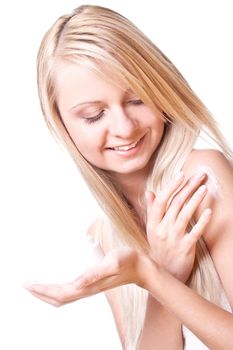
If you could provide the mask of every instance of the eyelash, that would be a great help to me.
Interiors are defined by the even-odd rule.
[[[95,123],[96,122],[100,119],[101,119],[104,113],[104,110],[102,111],[97,115],[91,118],[85,118],[85,122],[89,124]],[[139,99],[140,100],[132,100],[128,102],[131,103],[134,105],[139,105],[143,104],[143,101]]]

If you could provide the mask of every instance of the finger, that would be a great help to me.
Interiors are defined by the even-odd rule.
[[[181,184],[184,178],[184,173],[180,172],[176,179],[172,183],[168,188],[162,191],[155,197],[152,207],[150,211],[150,215],[151,220],[150,224],[152,228],[156,225],[160,223],[166,211],[168,202],[171,197],[177,190]]]
[[[63,305],[63,304],[54,299],[48,297],[40,294],[33,291],[29,291],[32,295],[41,300],[53,306],[58,307],[62,305]]]
[[[73,283],[66,283],[62,284],[52,284],[48,285],[38,284],[25,285],[24,287],[31,293],[39,298],[44,298],[51,301],[58,302],[62,304],[69,302],[69,301],[74,299],[74,294],[77,299],[78,295],[77,292],[74,288],[74,287]]]
[[[205,173],[201,172],[200,172],[191,177],[179,191],[173,197],[169,204],[169,206],[167,209],[166,218],[171,221],[175,221],[180,213],[181,210],[189,198],[190,198],[200,185],[203,180],[205,179],[206,175]]]
[[[71,293],[66,291],[66,285],[59,285],[59,291],[61,292],[57,293],[57,289],[58,285],[51,285],[47,286],[39,285],[34,285],[25,287],[32,295],[45,302],[57,307],[66,304],[73,302],[82,298],[88,297],[105,291],[116,287],[125,283],[123,281],[119,276],[110,276],[92,283],[84,287],[77,288],[76,281],[72,282],[70,287]]]
[[[62,304],[70,302],[89,295],[103,291],[97,289],[101,287],[101,281],[107,278],[117,275],[117,271],[118,267],[114,260],[111,263],[110,259],[106,259],[106,260],[95,266],[89,269],[71,283],[57,284],[48,284],[46,285],[37,283],[33,284],[27,284],[23,286],[32,293],[37,294],[41,298],[45,298],[51,301],[58,302]],[[95,290],[93,291],[90,289],[95,285]],[[90,287],[88,291],[89,285]],[[111,286],[108,287],[111,288]]]
[[[191,231],[185,237],[190,245],[190,247],[193,247],[193,243],[194,245],[200,238],[204,233],[207,226],[210,221],[212,213],[212,209],[208,208],[207,209],[206,208],[197,222],[193,227]]]
[[[92,290],[92,285],[88,286],[85,288],[76,288],[76,283],[74,283],[76,282],[70,283],[71,287],[69,290],[67,290],[65,284],[60,288],[58,293],[57,289],[57,285],[49,286],[37,285],[33,285],[29,287],[26,287],[31,294],[41,300],[54,306],[60,306],[65,304],[70,303],[82,298],[87,297],[93,294],[95,294],[101,291],[100,288],[95,288],[95,291]]]
[[[194,214],[200,204],[207,193],[207,187],[203,184],[193,195],[187,204],[183,207],[178,216],[177,220],[175,224],[178,232],[184,233]]]

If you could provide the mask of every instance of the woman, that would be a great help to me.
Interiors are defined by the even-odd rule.
[[[107,8],[86,5],[75,9],[72,14],[59,18],[44,37],[38,56],[38,83],[41,106],[49,128],[68,148],[78,167],[105,214],[90,225],[88,233],[100,246],[105,256],[102,261],[72,282],[64,285],[49,285],[31,284],[25,286],[33,295],[53,305],[58,306],[104,291],[110,304],[124,349],[192,349],[229,349],[233,348],[233,317],[231,312],[233,304],[233,278],[231,273],[233,265],[233,221],[231,213],[233,198],[232,153],[207,109],[194,93],[180,73],[162,52],[129,21],[119,14]],[[219,150],[208,149],[202,150],[192,149],[201,131],[214,141]]]

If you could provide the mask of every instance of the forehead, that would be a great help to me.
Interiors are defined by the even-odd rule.
[[[57,61],[54,70],[55,95],[58,104],[66,105],[70,105],[92,99],[100,99],[110,96],[118,95],[127,91],[127,93],[131,93],[132,91],[127,83],[116,74],[105,67],[99,66],[91,66],[88,64],[78,64],[73,62],[61,61]]]

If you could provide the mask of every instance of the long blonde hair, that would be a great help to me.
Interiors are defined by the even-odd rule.
[[[147,184],[147,188],[156,192],[167,184],[182,167],[202,131],[221,149],[227,158],[232,159],[232,153],[209,111],[195,94],[181,74],[168,58],[132,23],[121,15],[109,9],[98,6],[84,5],[74,10],[71,14],[60,17],[45,35],[38,54],[38,87],[40,100],[43,113],[48,126],[55,136],[65,144],[92,192],[99,204],[106,214],[113,232],[117,237],[117,244],[127,244],[135,247],[145,252],[149,251],[144,229],[137,219],[127,200],[106,171],[99,169],[88,162],[77,149],[64,124],[57,105],[54,79],[55,75],[55,62],[60,59],[87,65],[106,78],[111,80],[110,72],[121,81],[125,82],[143,101],[153,109],[157,108],[162,111],[161,116],[166,126],[163,138],[154,155],[154,165]],[[199,293],[208,299],[216,302],[216,293],[219,282],[216,271],[203,239],[197,245],[196,261],[189,283]],[[136,300],[142,292],[134,288],[132,302],[132,308],[129,314],[128,348],[134,349],[142,323],[142,317],[134,316],[142,311],[135,310]],[[132,319],[141,319],[132,326]],[[143,211],[144,197],[141,201]],[[107,67],[107,71],[101,67]]]

